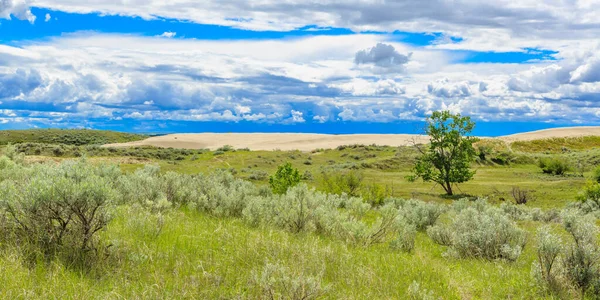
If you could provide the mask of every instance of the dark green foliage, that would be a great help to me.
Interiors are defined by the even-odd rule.
[[[292,167],[291,163],[286,163],[286,164],[279,166],[277,171],[274,175],[269,178],[269,183],[272,189],[275,194],[285,194],[289,188],[295,186],[300,183],[301,177],[298,170]]]
[[[538,165],[542,170],[546,174],[563,175],[567,172],[572,170],[570,162],[566,159],[562,157],[555,157],[551,158],[543,158],[539,160]]]
[[[417,161],[413,170],[413,175],[408,178],[413,181],[420,177],[425,181],[432,181],[442,186],[448,195],[453,195],[453,184],[466,182],[472,179],[475,173],[470,167],[476,153],[473,144],[479,139],[467,136],[474,128],[475,124],[471,121],[470,117],[464,117],[459,114],[453,114],[448,111],[438,112],[433,113],[427,120],[427,127],[426,132],[430,139],[430,146],[426,149],[422,149],[417,147],[421,153],[421,157]]]

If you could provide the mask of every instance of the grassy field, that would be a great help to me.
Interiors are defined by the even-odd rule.
[[[120,143],[141,140],[147,137],[145,135],[133,134],[109,131],[78,129],[33,129],[31,130],[4,130],[0,131],[0,145],[30,142],[38,143],[53,144],[78,145],[98,145],[110,143]]]
[[[493,299],[576,298],[577,292],[572,289],[548,294],[531,275],[537,252],[536,230],[545,222],[531,217],[522,218],[506,213],[525,232],[526,242],[521,255],[514,262],[501,259],[463,258],[448,255],[449,247],[435,243],[425,231],[416,232],[414,250],[408,253],[390,247],[391,234],[384,242],[366,246],[354,244],[328,234],[309,232],[294,233],[271,224],[250,227],[243,217],[223,216],[188,205],[171,205],[158,209],[143,202],[119,203],[112,213],[112,220],[97,238],[100,251],[94,255],[95,263],[82,267],[59,255],[44,260],[28,258],[26,248],[7,237],[0,238],[0,298],[73,299],[89,298],[98,299],[288,299],[290,290],[311,290],[318,299]],[[326,191],[321,174],[361,174],[363,189],[375,185],[383,187],[390,196],[407,199],[413,198],[450,207],[460,198],[487,198],[492,207],[513,202],[511,191],[514,187],[529,191],[533,197],[523,208],[561,209],[573,202],[585,185],[600,155],[592,140],[588,146],[586,139],[531,142],[509,145],[487,140],[478,145],[488,147],[473,165],[477,172],[473,180],[458,186],[460,195],[449,198],[443,195],[443,190],[431,183],[407,181],[418,152],[409,147],[350,146],[307,153],[295,151],[251,151],[226,147],[216,151],[165,149],[146,147],[113,150],[91,146],[103,138],[134,139],[138,136],[104,134],[64,145],[46,142],[56,138],[55,131],[48,131],[48,136],[27,139],[15,147],[26,154],[25,165],[34,166],[44,162],[59,163],[84,156],[93,166],[116,162],[122,172],[133,176],[146,165],[159,165],[161,177],[170,172],[181,174],[209,174],[223,170],[259,186],[267,186],[269,177],[282,163],[289,162],[301,172],[305,184]],[[537,165],[537,158],[551,156],[567,158],[575,167],[564,176],[544,174]],[[380,208],[374,206],[361,221],[374,227],[381,216]],[[449,210],[440,217],[438,224],[450,223],[458,211]],[[158,193],[168,193],[147,181],[146,185],[132,190],[144,194],[146,189],[158,188]],[[554,232],[565,238],[567,232],[558,224],[548,221]],[[0,232],[5,224],[0,213]],[[18,142],[14,134],[9,142]]]

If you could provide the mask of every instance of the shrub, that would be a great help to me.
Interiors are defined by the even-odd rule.
[[[344,193],[352,197],[356,197],[360,195],[360,191],[363,185],[364,175],[361,173],[354,171],[348,171],[344,172],[336,172],[336,174],[333,174],[325,172],[322,173],[320,185],[323,190],[328,193],[337,194],[342,194]]]
[[[472,257],[490,259],[497,259],[516,260],[520,255],[525,243],[525,232],[521,229],[503,213],[497,208],[489,207],[479,210],[475,207],[468,207],[459,212],[453,219],[450,225],[435,225],[435,227],[440,226],[447,226],[447,230],[438,228],[430,229],[433,235],[440,234],[434,239],[445,244],[449,239],[450,253],[462,257]]]
[[[438,218],[444,211],[444,206],[434,203],[429,203],[421,201],[415,200],[408,200],[402,205],[401,210],[401,214],[408,224],[415,226],[416,230],[423,231],[428,227],[434,225]]]
[[[383,204],[385,200],[392,194],[391,190],[387,187],[377,184],[370,184],[364,186],[361,193],[362,198],[366,200],[370,204],[373,206],[379,206]]]
[[[260,272],[252,272],[252,285],[259,290],[259,295],[256,296],[257,299],[280,299],[303,300],[316,299],[323,296],[327,291],[328,287],[322,285],[322,274],[315,276],[307,276],[300,272],[294,272],[291,269],[280,264],[275,264],[267,263]]]
[[[597,183],[600,183],[600,166],[595,166],[597,167],[593,170],[592,179],[594,181]]]
[[[224,217],[242,217],[243,212],[251,198],[259,194],[259,190],[251,183],[240,179],[236,179],[231,173],[224,171],[220,171],[207,176],[201,175],[194,178],[197,195],[190,204],[191,207],[215,216]]]
[[[555,157],[553,158],[543,158],[539,160],[538,165],[542,170],[545,174],[563,175],[567,172],[572,170],[570,163],[564,158]]]
[[[563,261],[565,276],[571,284],[579,289],[582,299],[584,299],[586,292],[595,284],[600,280],[600,251],[597,245],[597,237],[599,230],[595,223],[595,219],[589,215],[584,216],[578,213],[570,211],[566,211],[563,215],[563,225],[572,237],[575,243],[566,248]]]
[[[559,236],[553,235],[550,231],[550,227],[544,226],[539,228],[537,232],[538,243],[537,248],[537,260],[534,264],[532,272],[534,278],[543,285],[543,286],[552,290],[557,290],[558,286],[556,265],[557,265],[559,255],[562,251],[562,241]]]
[[[76,163],[64,163],[56,168],[48,165],[37,168],[27,180],[21,181],[4,181],[0,190],[0,198],[11,223],[10,227],[17,232],[16,236],[26,242],[36,246],[46,255],[51,255],[62,249],[71,250],[77,256],[95,248],[95,240],[98,232],[104,229],[111,218],[111,212],[115,197],[112,180],[108,177],[100,175],[97,168],[89,166],[81,161]]]
[[[523,190],[518,187],[513,187],[511,193],[512,196],[514,200],[515,204],[519,205],[521,204],[525,204],[529,201],[530,201],[532,197],[529,191],[527,190]]]
[[[275,194],[282,194],[286,193],[289,188],[295,186],[299,184],[301,179],[298,169],[293,168],[289,162],[285,164],[280,166],[279,166],[277,171],[274,175],[269,178],[269,183],[272,189]]]
[[[430,238],[436,243],[440,245],[446,246],[450,246],[452,243],[452,234],[448,226],[432,226],[428,228],[427,229],[427,233]]]
[[[257,181],[261,181],[266,180],[269,176],[267,172],[263,170],[256,170],[258,171],[253,171],[248,177],[248,179]]]
[[[600,204],[600,183],[595,182],[593,181],[589,181],[586,185],[581,193],[577,196],[577,200],[584,202],[588,201],[593,202],[596,204]]]
[[[411,252],[414,250],[416,233],[416,227],[407,223],[403,222],[399,222],[398,227],[398,232],[396,238],[389,245],[394,249],[398,249],[404,252]]]
[[[422,287],[418,282],[414,281],[413,281],[410,285],[407,291],[407,293],[408,299],[415,300],[433,300],[437,299],[434,294],[433,291],[428,290]]]

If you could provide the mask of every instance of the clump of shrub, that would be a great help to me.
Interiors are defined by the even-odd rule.
[[[559,157],[555,157],[551,158],[542,158],[538,161],[538,165],[542,170],[546,174],[563,175],[567,172],[571,171],[572,167],[567,159]]]
[[[465,258],[471,257],[488,259],[492,260],[497,259],[504,259],[512,261],[516,260],[520,255],[526,241],[525,231],[521,229],[499,209],[491,206],[480,203],[479,207],[473,206],[462,208],[458,214],[454,216],[449,224],[438,224],[428,229],[428,233],[433,240],[441,244],[445,244],[449,246],[449,254]]]
[[[7,227],[19,243],[32,246],[46,257],[61,253],[68,255],[73,259],[80,259],[86,253],[92,250],[96,250],[98,232],[104,230],[110,220],[116,197],[115,189],[115,175],[114,170],[107,170],[103,167],[96,167],[86,164],[84,160],[76,162],[67,162],[58,166],[44,165],[36,166],[34,171],[22,180],[6,180],[1,183],[0,193],[1,205],[7,219]]]
[[[434,225],[439,217],[445,210],[444,206],[434,203],[429,203],[421,201],[415,200],[409,200],[402,203],[401,208],[401,214],[404,220],[409,224],[415,227],[418,231],[423,231],[427,229],[427,227]]]
[[[575,289],[583,300],[587,294],[593,294],[594,298],[600,297],[600,290],[598,286],[600,279],[600,249],[597,243],[597,237],[599,230],[595,219],[590,215],[584,215],[574,210],[565,210],[562,216],[564,229],[568,232],[572,242],[565,244],[559,236],[551,233],[549,227],[543,227],[538,230],[537,260],[534,264],[532,271],[533,276],[543,289],[555,293]]]
[[[248,177],[248,179],[257,181],[261,181],[266,180],[269,176],[269,175],[266,171],[262,170],[255,170],[257,171],[252,171],[252,172]]]
[[[260,271],[253,271],[251,284],[258,290],[257,299],[280,299],[303,300],[318,299],[327,293],[328,287],[322,283],[323,274],[319,274],[315,276],[306,275],[301,272],[293,271],[289,268],[280,264],[267,263]]]
[[[321,175],[320,185],[321,189],[328,193],[336,194],[340,195],[342,194],[346,194],[352,197],[356,197],[360,196],[360,191],[363,186],[364,176],[362,173],[356,171],[350,170],[352,171],[338,172],[333,173],[327,172],[323,172]]]

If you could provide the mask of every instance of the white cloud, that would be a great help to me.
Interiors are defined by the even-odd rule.
[[[48,12],[45,16],[45,22],[49,22],[51,20],[51,16]]]
[[[452,57],[439,50],[425,50],[387,41],[384,35],[359,35],[316,37],[283,40],[211,41],[96,34],[87,33],[70,35],[39,42],[29,42],[18,47],[0,46],[0,101],[11,106],[15,118],[32,117],[54,123],[59,118],[71,120],[94,118],[157,120],[204,121],[306,122],[351,121],[384,122],[419,119],[434,110],[445,108],[469,114],[480,120],[497,120],[591,122],[600,108],[597,47],[584,47],[564,53],[561,61],[526,64],[454,64]],[[392,45],[396,53],[413,53],[404,73],[380,74],[355,66],[356,53],[382,42]],[[61,116],[52,116],[38,107],[51,108]]]
[[[32,14],[32,13],[29,7],[30,4],[28,0],[0,0],[0,18],[11,19],[11,15],[21,20],[27,20],[32,24],[36,21],[36,16]]]
[[[159,36],[161,37],[168,38],[172,38],[176,36],[178,34],[175,32],[165,32]]]

